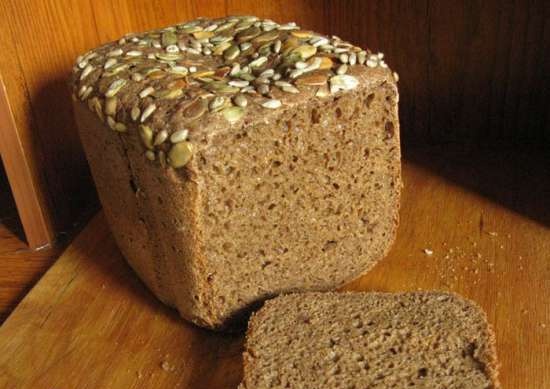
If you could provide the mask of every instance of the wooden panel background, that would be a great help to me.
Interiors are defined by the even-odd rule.
[[[67,226],[90,200],[94,192],[70,111],[67,77],[75,57],[85,51],[128,32],[155,28],[200,16],[220,16],[228,14],[255,14],[281,21],[295,20],[305,27],[339,35],[344,38],[386,53],[387,61],[400,75],[402,132],[405,145],[463,141],[475,144],[505,141],[515,145],[524,143],[550,145],[550,2],[543,0],[522,1],[474,0],[367,0],[343,1],[333,0],[271,1],[249,0],[69,0],[0,0],[0,51],[0,66],[23,147],[28,156],[31,172],[40,184],[44,200],[54,211],[54,222],[58,230]]]

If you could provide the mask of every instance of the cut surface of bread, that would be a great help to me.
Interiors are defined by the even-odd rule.
[[[387,388],[464,389],[500,388],[497,377],[497,361],[493,335],[484,313],[477,305],[457,295],[437,292],[389,293],[322,293],[310,292],[281,296],[269,301],[250,319],[244,355],[244,378],[240,389],[279,389],[342,388],[346,389]]]
[[[128,35],[79,57],[74,69],[73,86],[74,107],[79,131],[104,210],[115,239],[128,262],[161,300],[179,310],[182,316],[204,327],[221,329],[243,321],[252,307],[267,298],[284,292],[333,289],[369,270],[387,252],[396,234],[401,183],[397,80],[380,56],[341,40],[304,30],[292,23],[282,24],[245,16],[216,19],[201,19],[145,33]]]

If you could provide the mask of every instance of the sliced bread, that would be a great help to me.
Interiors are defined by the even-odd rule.
[[[244,356],[244,378],[241,389],[264,389],[287,388],[294,389],[341,388],[350,389],[381,388],[460,388],[465,389],[500,388],[497,378],[497,365],[494,337],[484,313],[475,303],[453,294],[435,292],[397,293],[310,293],[286,295],[268,301],[250,320]]]

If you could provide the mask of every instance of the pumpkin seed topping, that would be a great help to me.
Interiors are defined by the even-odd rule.
[[[140,120],[143,123],[156,109],[157,108],[155,104],[150,104],[144,109],[141,115]]]
[[[262,107],[270,109],[275,109],[281,107],[282,105],[281,101],[276,99],[271,99],[264,101],[261,105]]]
[[[72,95],[85,102],[90,110],[116,132],[138,131],[146,150],[145,157],[161,166],[182,167],[189,161],[194,147],[187,139],[189,130],[179,130],[170,135],[167,128],[153,129],[155,125],[165,119],[164,115],[180,115],[188,122],[195,122],[208,115],[218,115],[232,124],[242,119],[250,105],[255,104],[268,109],[279,109],[285,102],[314,95],[320,97],[356,88],[359,84],[355,67],[387,68],[383,54],[363,50],[335,36],[325,36],[301,28],[294,23],[279,24],[271,20],[262,20],[252,16],[231,16],[212,20],[202,18],[163,29],[140,34],[128,34],[118,41],[79,56],[74,67],[75,86]],[[146,123],[156,110],[161,108],[160,121]],[[169,139],[172,147],[168,149],[165,142]]]
[[[192,156],[193,152],[193,147],[191,143],[183,141],[173,145],[168,153],[167,158],[168,162],[172,168],[179,168],[185,166],[190,160]]]
[[[242,107],[238,106],[233,106],[228,108],[227,108],[222,111],[224,117],[228,122],[232,123],[237,121],[244,115],[244,111]]]
[[[175,131],[170,137],[170,142],[176,144],[174,143],[178,143],[187,140],[188,136],[188,130],[186,129],[180,129],[182,130]]]

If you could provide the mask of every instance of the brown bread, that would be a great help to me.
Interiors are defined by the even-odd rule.
[[[389,293],[316,293],[311,292],[283,296],[267,301],[262,309],[255,313],[249,323],[244,360],[244,378],[240,389],[304,389],[308,388],[385,389],[389,388],[464,389],[500,388],[497,377],[497,362],[493,334],[481,309],[474,303],[454,294],[431,292],[393,294]]]
[[[87,53],[78,59],[73,78],[74,106],[80,134],[106,216],[122,253],[151,290],[164,302],[177,308],[183,317],[209,328],[224,328],[242,320],[256,303],[283,292],[332,289],[368,271],[388,250],[396,233],[401,182],[397,81],[380,56],[333,37],[325,37],[289,24],[281,25],[252,17],[230,17],[216,20],[203,19],[151,32],[128,36]]]

